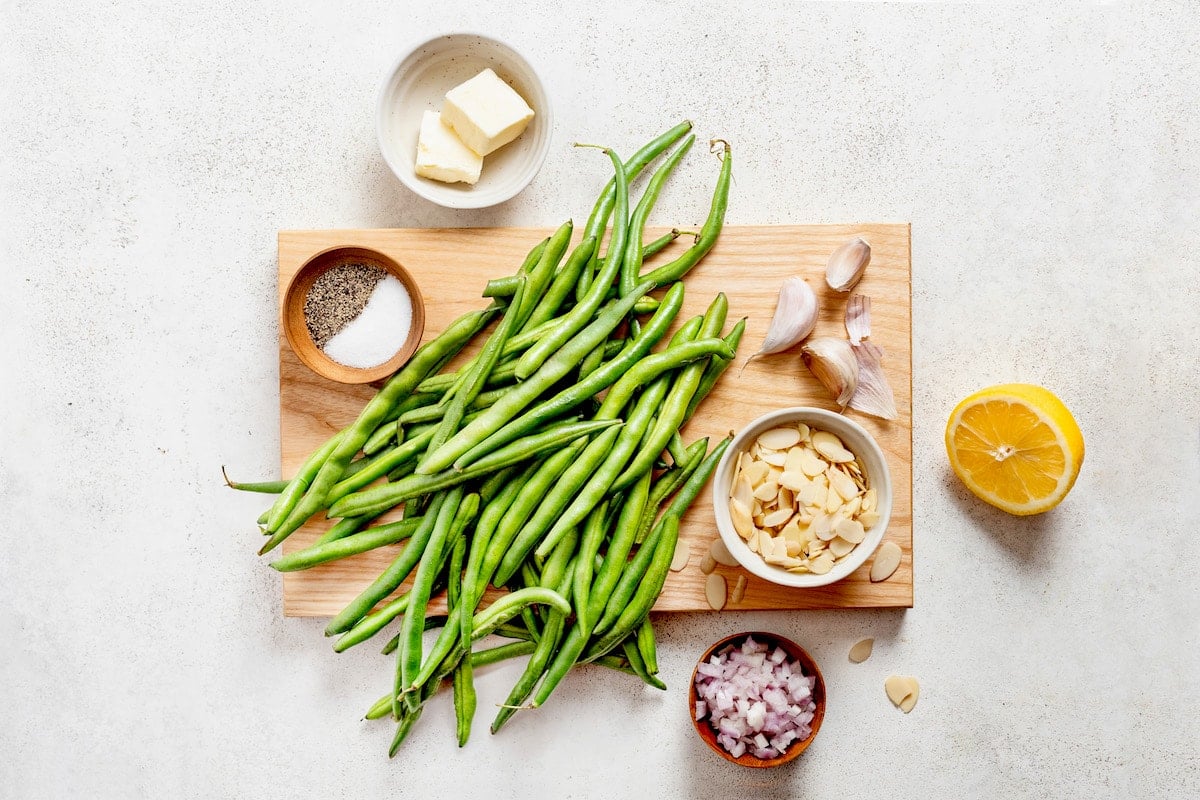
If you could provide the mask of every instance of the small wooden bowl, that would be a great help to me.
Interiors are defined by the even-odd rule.
[[[349,384],[362,384],[385,379],[403,366],[416,350],[423,335],[425,316],[422,295],[413,277],[396,261],[383,253],[363,247],[339,246],[319,252],[306,261],[293,277],[286,288],[282,312],[282,323],[288,343],[302,362],[317,374],[334,381]],[[317,279],[328,270],[338,266],[352,263],[379,266],[402,282],[410,298],[412,309],[411,324],[408,336],[398,351],[387,361],[371,368],[356,368],[339,363],[328,356],[318,347],[309,334],[304,313],[304,306],[309,291]]]
[[[781,647],[793,662],[799,663],[804,675],[816,677],[812,694],[816,707],[811,724],[811,732],[807,738],[793,742],[783,754],[771,759],[759,759],[748,752],[735,759],[717,740],[717,733],[709,723],[708,718],[695,720],[697,670],[694,669],[689,687],[689,715],[701,739],[714,751],[726,760],[746,767],[759,768],[775,767],[793,760],[806,750],[816,737],[824,718],[826,707],[826,693],[823,677],[816,663],[808,653],[795,642],[773,633],[762,631],[752,631],[740,633],[723,638],[707,650],[698,662],[697,667],[719,651],[732,644],[739,643],[749,637],[766,644],[772,649],[776,646]]]

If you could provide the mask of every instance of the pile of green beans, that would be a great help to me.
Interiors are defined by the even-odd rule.
[[[644,227],[662,187],[695,142],[687,121],[658,136],[626,161],[605,147],[613,172],[574,248],[570,221],[532,249],[515,275],[487,283],[488,307],[466,314],[421,347],[364,408],[357,420],[318,448],[289,482],[227,483],[234,488],[278,495],[259,520],[268,553],[312,519],[337,520],[316,542],[278,558],[271,566],[282,572],[308,569],[385,546],[399,545],[391,562],[325,629],[339,653],[391,627],[394,634],[382,649],[394,658],[390,690],[365,714],[370,719],[391,718],[396,725],[391,754],[405,741],[430,697],[447,685],[453,692],[459,745],[467,743],[476,709],[473,671],[509,657],[528,656],[525,667],[490,728],[494,734],[520,709],[542,706],[571,670],[590,662],[626,672],[661,690],[650,611],[662,590],[675,549],[682,517],[707,482],[730,440],[684,442],[680,432],[733,359],[744,329],[744,319],[726,331],[727,298],[719,293],[700,317],[677,320],[684,298],[683,276],[709,252],[723,224],[731,177],[730,146],[716,139],[722,163],[706,222],[682,254],[644,273],[641,266],[679,238],[679,230],[644,245]],[[662,156],[638,202],[630,203],[630,181]],[[477,647],[489,635],[513,640],[497,646]],[[444,594],[445,613],[431,614],[431,601]],[[455,360],[474,341],[476,356]],[[656,351],[671,327],[675,335]],[[430,647],[423,635],[438,631]]]

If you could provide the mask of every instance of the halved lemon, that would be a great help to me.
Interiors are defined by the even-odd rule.
[[[1053,393],[1039,386],[1024,384],[1006,384],[986,388],[969,396],[959,403],[948,419],[945,437],[947,451],[953,471],[975,495],[989,504],[1015,515],[1030,515],[1045,512],[1060,503],[1075,483],[1084,457],[1084,443],[1081,431],[1067,407]]]

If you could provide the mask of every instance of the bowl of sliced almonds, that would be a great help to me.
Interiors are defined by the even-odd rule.
[[[718,531],[730,554],[750,573],[777,584],[794,587],[816,587],[831,584],[852,574],[868,560],[883,539],[892,508],[892,485],[885,457],[876,440],[861,426],[841,414],[814,407],[794,407],[774,411],[752,421],[737,434],[718,465],[713,482],[713,503]]]

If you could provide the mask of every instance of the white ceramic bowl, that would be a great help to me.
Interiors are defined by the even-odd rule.
[[[840,414],[814,407],[793,407],[771,412],[752,421],[737,434],[717,466],[713,486],[713,503],[718,531],[725,545],[742,566],[754,575],[779,585],[811,588],[831,584],[848,576],[864,564],[881,543],[889,521],[893,502],[890,474],[883,452],[872,436],[857,423]],[[827,431],[838,436],[849,450],[857,456],[869,486],[876,489],[879,521],[866,532],[866,536],[851,553],[826,574],[792,573],[783,568],[768,564],[762,557],[750,549],[734,528],[729,514],[729,498],[737,455],[748,447],[761,433],[789,422],[803,422],[814,428]]]
[[[520,54],[502,42],[482,34],[456,33],[435,37],[413,48],[399,59],[382,86],[377,106],[377,133],[382,156],[396,176],[416,194],[442,206],[465,209],[492,206],[512,198],[533,180],[548,153],[552,128],[552,112],[549,99],[535,70]],[[536,114],[519,138],[485,157],[480,179],[475,185],[442,183],[415,175],[415,160],[419,130],[424,110],[440,111],[446,92],[489,67],[524,98]]]

